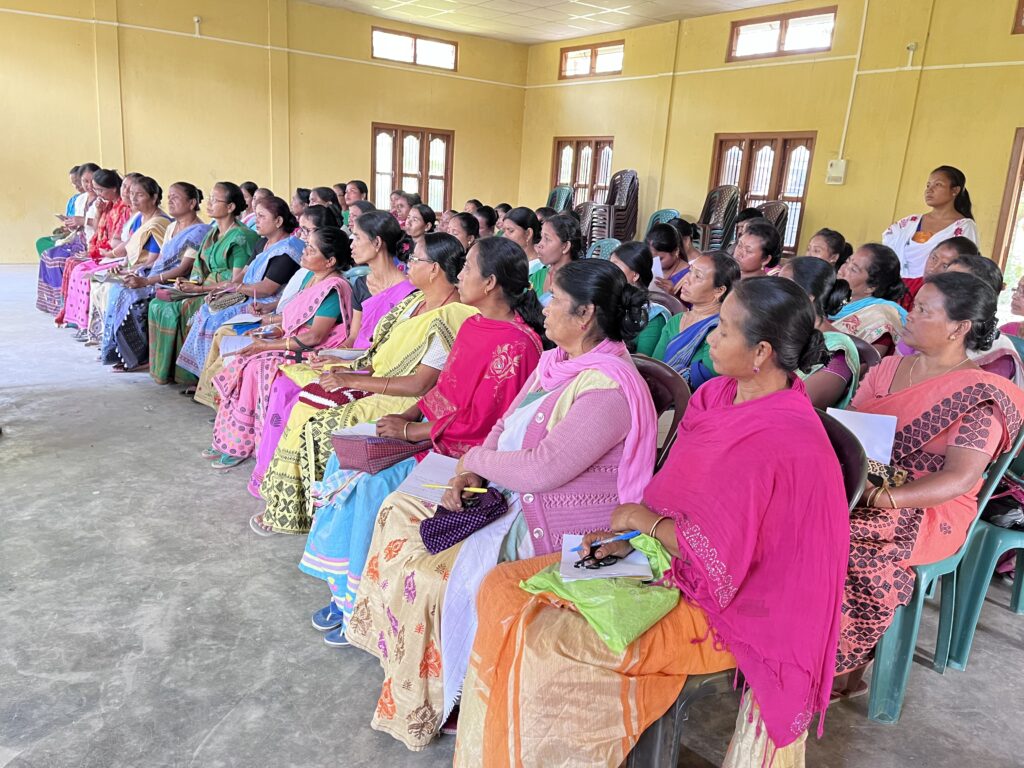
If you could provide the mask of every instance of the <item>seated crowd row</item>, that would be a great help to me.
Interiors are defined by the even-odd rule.
[[[747,684],[727,765],[802,753],[808,728],[836,697],[856,694],[876,644],[910,594],[914,565],[942,560],[964,544],[986,466],[1011,445],[1022,424],[1021,362],[1012,325],[996,330],[1002,273],[963,235],[933,242],[919,277],[901,278],[905,265],[891,246],[872,242],[855,249],[833,229],[816,232],[805,255],[784,261],[776,227],[745,212],[730,251],[700,252],[685,220],[654,225],[641,242],[623,242],[608,259],[584,259],[579,221],[569,213],[467,202],[467,211],[438,216],[414,195],[397,191],[390,211],[375,210],[362,181],[295,192],[290,203],[251,183],[217,182],[206,201],[196,185],[176,181],[166,194],[153,178],[79,165],[62,230],[40,242],[38,305],[120,372],[147,370],[157,383],[175,383],[216,412],[210,446],[196,452],[221,472],[255,459],[248,490],[267,505],[249,523],[257,535],[303,534],[307,542],[298,568],[325,583],[325,603],[311,618],[331,646],[355,646],[378,657],[385,677],[371,724],[416,751],[427,747],[444,725],[458,723],[456,765],[563,763],[617,766],[649,725],[677,698],[687,675],[738,668]],[[893,462],[913,478],[898,489],[865,487],[851,514],[838,461],[815,409],[829,406],[897,417]],[[663,586],[625,586],[615,580],[564,582],[557,575],[563,535],[585,533],[584,546],[628,530],[641,534],[594,550],[597,559],[638,549],[648,556]],[[657,469],[658,412],[631,352],[667,362],[693,390],[671,449]],[[372,473],[357,470],[334,450],[334,433],[360,424],[421,451]],[[439,507],[397,489],[430,450],[458,460]],[[752,738],[762,722],[769,739]]]

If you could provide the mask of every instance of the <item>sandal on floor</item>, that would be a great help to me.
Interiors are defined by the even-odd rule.
[[[132,368],[127,368],[123,367],[119,368],[116,365],[113,370],[117,373],[130,373],[149,372],[149,364],[148,363]]]
[[[180,395],[192,397],[196,392],[196,386],[189,386],[179,391]]]
[[[201,452],[200,455],[203,459],[210,461],[216,460],[222,456],[221,452],[212,447],[208,447]]]
[[[246,461],[248,457],[242,457],[232,456],[225,454],[220,454],[217,458],[212,461],[210,466],[214,469],[230,469],[238,466]]]
[[[252,516],[249,521],[251,530],[256,534],[260,536],[267,537],[278,534],[271,527],[266,525],[263,521],[263,515],[261,513]]]

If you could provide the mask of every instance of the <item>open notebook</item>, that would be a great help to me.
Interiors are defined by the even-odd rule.
[[[646,555],[638,551],[634,550],[626,557],[611,565],[596,569],[578,568],[573,565],[585,554],[574,549],[582,543],[583,536],[576,534],[564,534],[562,541],[562,550],[559,574],[564,582],[583,580],[621,577],[626,578],[635,578],[645,581],[653,579],[653,573]]]

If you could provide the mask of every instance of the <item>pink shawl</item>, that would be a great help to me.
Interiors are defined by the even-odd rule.
[[[651,480],[657,445],[657,417],[649,389],[639,374],[624,343],[604,340],[591,350],[571,360],[560,347],[543,353],[537,367],[539,383],[544,390],[552,391],[566,384],[587,369],[597,370],[616,382],[627,401],[632,425],[625,441],[617,477],[619,497],[622,503],[639,502],[645,488]]]
[[[339,276],[332,276],[313,285],[302,289],[283,308],[281,325],[285,337],[292,337],[299,333],[307,322],[314,317],[315,313],[332,290],[338,292],[343,318],[334,327],[320,347],[325,348],[335,348],[347,338],[352,318],[352,310],[351,306],[352,290],[347,280]]]
[[[362,305],[362,314],[360,328],[353,345],[354,349],[369,349],[371,345],[373,334],[380,319],[389,312],[400,302],[417,289],[407,279],[366,299]]]
[[[733,654],[758,704],[770,738],[778,749],[794,741],[808,726],[815,712],[820,713],[818,732],[821,736],[835,667],[850,536],[847,504],[839,463],[801,380],[793,380],[790,389],[736,405],[737,380],[722,376],[703,385],[691,398],[668,461],[647,489],[644,500],[651,509],[674,519],[681,556],[674,560],[667,578],[679,587],[687,599],[704,610],[717,640]]]

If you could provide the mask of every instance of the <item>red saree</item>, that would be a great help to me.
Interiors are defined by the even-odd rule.
[[[869,661],[875,645],[890,625],[896,608],[909,602],[915,581],[911,565],[937,562],[951,556],[962,546],[977,512],[977,494],[984,480],[980,476],[970,492],[928,509],[910,508],[892,509],[856,508],[850,516],[851,545],[836,673],[852,671]],[[942,470],[948,446],[978,449],[992,458],[1008,450],[1022,425],[1024,393],[1007,380],[979,369],[955,371],[890,394],[891,384],[902,358],[886,358],[868,373],[850,407],[865,413],[894,415],[898,418],[892,463],[908,471],[912,480]]]
[[[434,387],[418,403],[419,409],[431,424],[431,437],[438,451],[450,456],[462,456],[470,447],[482,445],[498,415],[504,414],[537,364],[543,350],[539,336],[517,316],[513,322],[490,320],[477,315],[465,320],[457,335],[447,362]]]

